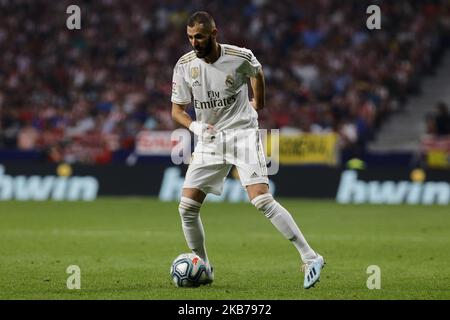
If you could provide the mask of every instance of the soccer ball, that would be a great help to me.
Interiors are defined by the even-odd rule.
[[[178,287],[197,287],[204,283],[206,279],[206,265],[203,259],[196,255],[192,253],[187,253],[183,254],[180,254],[173,262],[170,269],[170,275],[174,284]]]

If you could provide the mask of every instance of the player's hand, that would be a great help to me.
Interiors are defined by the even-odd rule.
[[[206,141],[210,142],[214,140],[217,133],[217,131],[214,126],[210,125],[211,124],[202,123],[197,121],[193,121],[189,126],[189,130],[191,131],[200,138]]]

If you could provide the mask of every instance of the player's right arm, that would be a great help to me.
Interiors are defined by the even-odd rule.
[[[193,121],[189,114],[185,112],[186,107],[191,103],[191,97],[192,93],[190,88],[187,83],[185,77],[185,69],[182,63],[180,63],[181,59],[177,63],[173,71],[172,90],[171,103],[172,101],[172,119],[183,126],[189,128]]]
[[[188,105],[183,105],[176,103],[172,102],[172,118],[173,120],[187,128],[189,128],[189,127],[193,121],[189,114],[185,112],[185,110]]]
[[[202,136],[206,134],[214,134],[216,130],[212,125],[195,121],[193,121],[189,114],[185,112],[186,105],[182,105],[172,102],[172,119],[178,123],[184,126],[198,136]]]
[[[172,95],[171,99],[172,103],[172,119],[178,123],[184,126],[190,130],[198,136],[202,136],[206,133],[212,134],[215,131],[213,126],[211,125],[199,122],[193,120],[185,110],[187,106],[191,103],[191,91],[184,78],[184,67],[177,63],[174,70],[172,85]]]

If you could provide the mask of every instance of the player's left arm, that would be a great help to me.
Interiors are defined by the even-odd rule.
[[[265,106],[265,85],[264,74],[261,66],[255,76],[250,77],[250,82],[253,94],[253,98],[250,103],[251,103],[252,107],[257,111],[263,109]]]

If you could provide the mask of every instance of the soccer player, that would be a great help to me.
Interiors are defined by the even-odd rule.
[[[172,116],[175,121],[188,128],[199,138],[186,174],[179,206],[183,232],[189,248],[207,262],[208,270],[206,283],[211,283],[214,278],[213,269],[209,262],[205,246],[205,235],[199,212],[207,193],[221,194],[224,181],[232,166],[236,166],[242,184],[247,191],[252,204],[268,218],[284,237],[291,241],[298,251],[303,262],[304,280],[304,288],[310,288],[318,281],[324,264],[324,258],[315,252],[309,245],[289,212],[273,198],[269,191],[266,162],[259,137],[257,112],[265,106],[265,85],[262,66],[250,50],[232,45],[218,43],[216,39],[218,32],[213,18],[206,11],[195,12],[187,21],[187,35],[194,50],[183,55],[175,65],[172,86]],[[192,102],[197,116],[195,122],[184,110]],[[249,101],[247,83],[249,79],[254,97]]]

